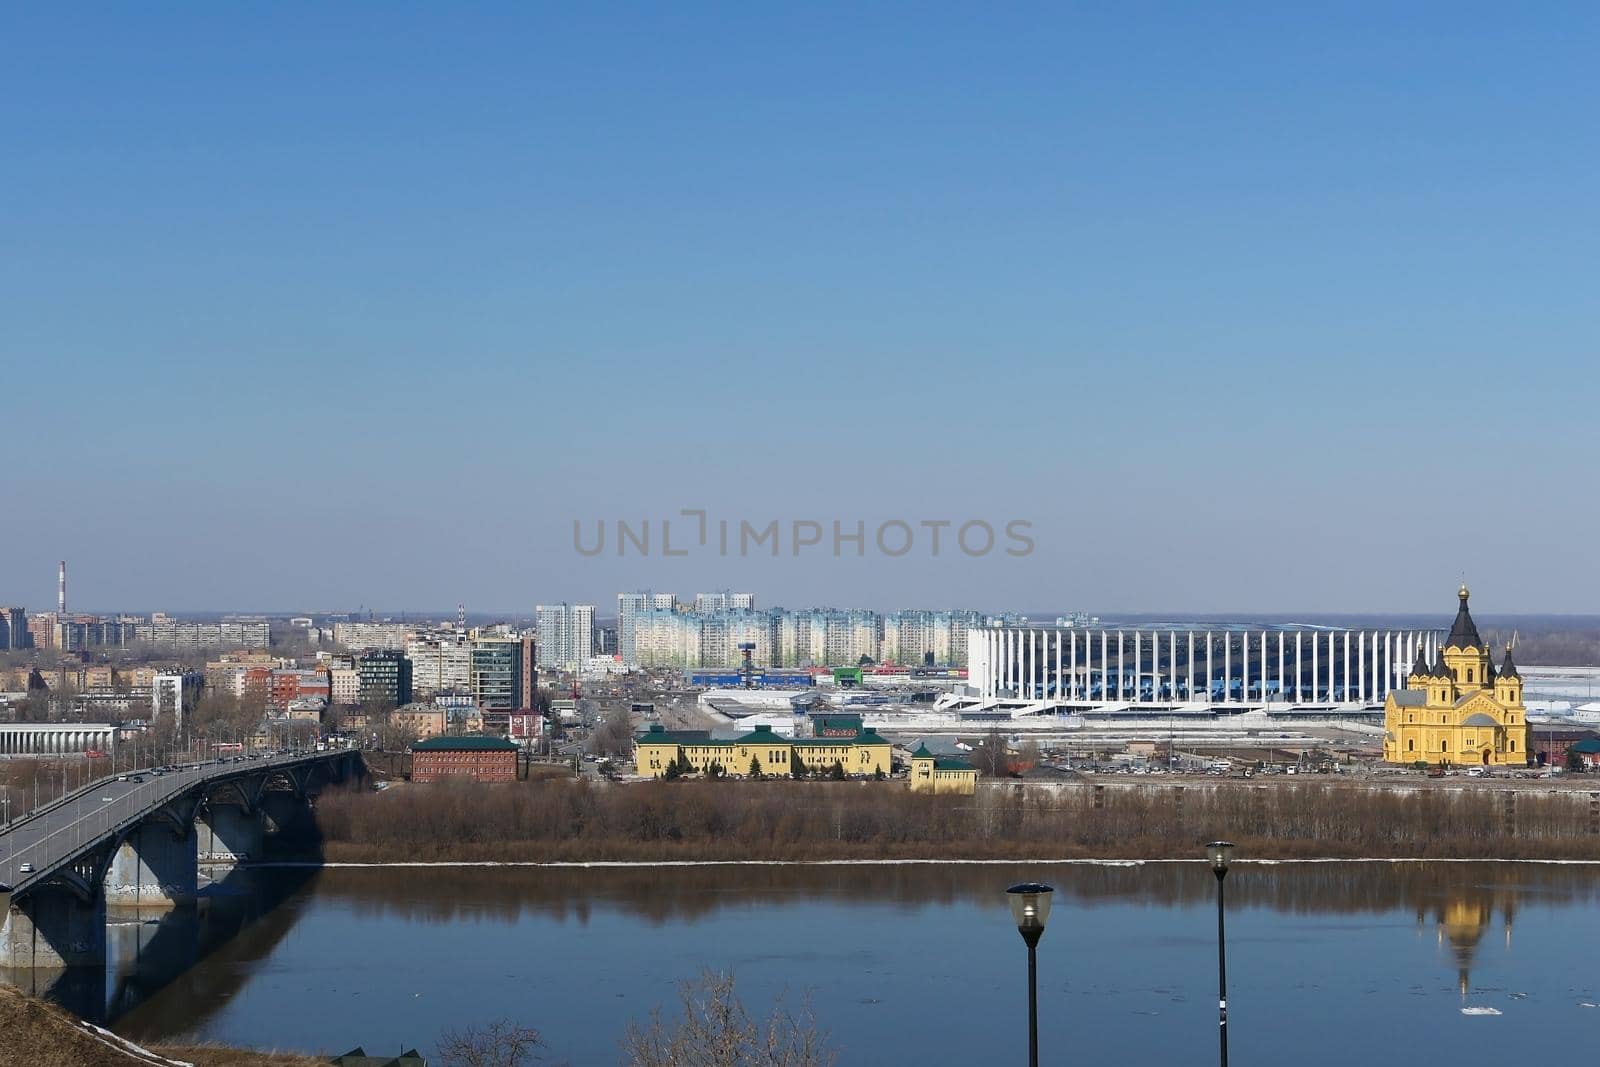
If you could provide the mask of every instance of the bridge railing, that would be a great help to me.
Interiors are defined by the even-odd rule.
[[[344,749],[321,752],[300,752],[237,764],[216,762],[197,766],[133,784],[134,788],[104,800],[103,789],[118,782],[116,778],[99,779],[97,789],[82,790],[25,820],[20,820],[0,832],[0,883],[16,892],[50,876],[64,864],[115,832],[140,821],[167,802],[208,781],[264,769],[344,756]],[[95,803],[86,798],[98,792],[101,802]],[[25,873],[19,869],[29,863],[33,869]],[[28,843],[13,847],[24,836]]]

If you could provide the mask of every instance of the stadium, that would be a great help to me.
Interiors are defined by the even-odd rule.
[[[1384,697],[1391,688],[1402,688],[1420,649],[1435,656],[1443,632],[1435,630],[1378,630],[1286,625],[1273,628],[1183,629],[1000,627],[969,630],[969,682],[964,691],[941,698],[938,708],[966,719],[1101,718],[1130,720],[1219,717],[1258,711],[1269,718],[1381,722]]]

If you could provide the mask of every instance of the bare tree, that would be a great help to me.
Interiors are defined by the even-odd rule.
[[[519,1026],[506,1019],[500,1019],[481,1026],[473,1026],[462,1030],[448,1029],[441,1033],[437,1046],[438,1058],[441,1067],[519,1067],[539,1058],[536,1050],[544,1045],[538,1030]]]
[[[984,777],[1005,777],[1009,775],[1009,764],[1008,747],[1006,737],[998,726],[993,726],[988,732],[973,753],[973,763]]]
[[[635,1067],[819,1067],[836,1063],[838,1053],[829,1047],[829,1035],[820,1029],[807,1002],[793,1015],[782,1006],[781,996],[763,1024],[752,1019],[737,994],[733,974],[706,969],[698,979],[678,984],[683,1018],[668,1026],[659,1008],[653,1010],[646,1028],[631,1022],[621,1044],[625,1062]]]
[[[609,712],[596,729],[593,738],[594,749],[599,755],[631,756],[634,737],[630,711],[625,707],[619,706]]]

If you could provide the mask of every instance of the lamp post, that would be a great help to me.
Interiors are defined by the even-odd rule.
[[[1025,883],[1011,886],[1006,892],[1012,916],[1027,947],[1028,967],[1029,1066],[1038,1066],[1036,946],[1043,932],[1050,908],[1053,887],[1040,883]]]
[[[1226,841],[1213,841],[1206,846],[1206,854],[1218,884],[1217,907],[1218,940],[1219,1006],[1219,1019],[1220,1061],[1221,1067],[1228,1067],[1226,961],[1224,912],[1224,881],[1228,871],[1233,844]]]

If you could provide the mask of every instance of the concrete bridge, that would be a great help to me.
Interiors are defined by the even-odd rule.
[[[336,749],[186,765],[164,774],[134,772],[97,782],[15,822],[0,833],[0,901],[5,907],[0,933],[0,968],[53,968],[100,965],[106,961],[106,906],[167,909],[193,903],[198,889],[198,870],[201,864],[226,867],[260,854],[265,833],[276,831],[308,810],[310,798],[325,784],[361,775],[365,770],[358,752]]]

